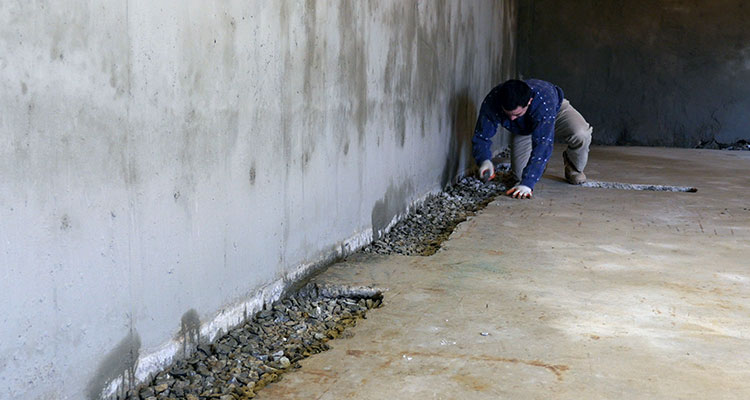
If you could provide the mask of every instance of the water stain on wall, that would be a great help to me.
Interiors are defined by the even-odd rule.
[[[502,53],[498,55],[502,58],[495,61],[502,66],[503,76],[507,77],[515,76],[516,62],[510,62],[514,57],[516,53],[515,38],[515,33],[517,29],[516,23],[517,19],[517,9],[515,1],[506,1],[501,3],[503,19],[503,38]],[[505,62],[501,62],[504,60],[508,60]]]
[[[406,135],[406,123],[407,105],[402,102],[398,102],[396,106],[395,115],[395,125],[394,130],[396,137],[396,142],[402,149],[405,145]]]
[[[310,161],[311,155],[309,150],[307,150],[303,152],[302,157],[302,166],[303,170],[305,170]]]
[[[436,47],[440,42],[439,37],[439,32],[445,32],[444,27],[437,27],[438,23],[425,18],[421,18],[418,22],[417,39],[417,60],[416,67],[419,72],[420,78],[417,82],[417,96],[422,104],[434,104],[439,86],[435,84],[439,79],[439,69],[441,64]],[[444,8],[444,1],[439,1],[435,3],[437,13]],[[470,26],[474,24],[470,21]]]
[[[304,21],[306,42],[305,51],[304,76],[304,82],[303,95],[306,104],[312,105],[313,83],[313,69],[318,70],[320,66],[320,56],[316,49],[318,43],[318,39],[315,30],[317,22],[316,17],[316,0],[305,0],[305,14]]]
[[[383,71],[382,81],[384,85],[385,93],[400,98],[411,98],[411,82],[412,70],[414,65],[413,60],[414,48],[416,44],[416,37],[418,21],[417,3],[403,2],[393,7],[391,13],[388,17],[388,21],[393,23],[394,31],[389,44],[385,67]]]
[[[451,117],[451,124],[452,128],[446,162],[441,175],[441,184],[443,188],[451,184],[468,165],[462,165],[460,161],[464,160],[469,165],[471,161],[470,153],[471,151],[471,140],[476,121],[477,109],[473,100],[469,97],[468,92],[463,91],[453,98],[450,103],[448,112]]]
[[[326,105],[317,104],[313,98],[313,93],[318,93],[324,85],[324,73],[321,69],[321,57],[325,42],[319,40],[316,30],[319,25],[316,13],[316,0],[305,0],[303,20],[305,35],[305,42],[303,94],[304,104],[304,126],[319,126],[324,118],[322,110]],[[302,141],[306,162],[303,162],[303,171],[307,166],[311,158],[315,153],[316,141],[319,137],[319,132],[315,130],[303,130],[302,135]]]
[[[347,83],[348,89],[353,95],[353,116],[357,126],[359,144],[364,146],[364,137],[368,114],[367,54],[367,47],[362,34],[363,30],[358,20],[359,12],[353,8],[361,3],[347,1],[343,1],[339,10],[339,18],[338,25],[342,48],[339,54],[339,65],[343,66],[343,77]]]
[[[279,26],[280,30],[279,47],[279,51],[283,57],[283,76],[290,76],[294,71],[294,56],[292,47],[294,44],[291,36],[293,33],[290,24],[290,10],[288,1],[282,1],[279,10]],[[287,179],[291,171],[292,167],[293,134],[290,127],[292,119],[287,116],[281,116],[279,128],[280,128],[282,159],[289,161],[288,167],[284,169]],[[288,85],[282,85],[280,93],[282,109],[287,109],[291,107],[293,103],[293,88]]]
[[[61,230],[66,231],[70,229],[71,228],[71,224],[69,216],[66,213],[61,219],[61,223],[60,228]]]
[[[183,345],[183,356],[187,357],[197,345],[200,341],[200,317],[195,309],[190,309],[181,317],[181,327],[179,335]]]
[[[87,388],[87,398],[90,400],[96,400],[101,398],[104,390],[114,381],[119,379],[123,382],[119,385],[121,393],[117,394],[123,398],[127,390],[135,385],[135,372],[137,365],[137,361],[140,353],[141,341],[138,333],[134,330],[130,330],[128,334],[118,344],[100,363],[93,377],[90,381]]]
[[[48,20],[42,22],[42,27],[52,39],[49,54],[51,61],[64,61],[66,51],[73,53],[81,51],[85,51],[89,49],[89,37],[87,27],[91,26],[91,9],[88,7],[61,7],[59,8],[51,7],[50,14],[44,15]]]
[[[389,186],[383,198],[375,203],[371,213],[371,220],[374,238],[380,238],[388,226],[395,216],[406,211],[410,199],[414,192],[413,184],[409,181],[405,181],[397,185],[392,182]]]
[[[249,180],[251,185],[253,185],[255,184],[257,172],[256,171],[256,166],[254,162],[253,163],[249,171]]]
[[[236,30],[237,30],[235,18],[226,11],[222,12],[222,22],[220,26],[223,27],[220,38],[221,43],[220,43],[223,66],[224,71],[230,76],[234,76],[237,69],[237,65],[236,48],[235,44],[236,40]]]

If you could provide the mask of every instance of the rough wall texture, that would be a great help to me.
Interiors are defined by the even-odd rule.
[[[601,144],[662,145],[693,147],[701,141],[713,138],[720,142],[733,142],[741,138],[750,139],[750,63],[750,4],[742,0],[635,0],[631,1],[534,0],[519,2],[519,39],[518,50],[519,72],[524,76],[546,79],[561,85],[572,102],[595,127],[594,141]]]
[[[487,89],[514,73],[515,1],[222,1],[70,1],[0,2],[0,305],[0,399],[79,399],[115,395],[199,342],[209,340],[277,296],[290,280],[373,239],[413,202],[440,188],[471,166],[469,142],[479,105]]]

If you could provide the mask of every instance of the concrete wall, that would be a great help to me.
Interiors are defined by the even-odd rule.
[[[68,399],[97,398],[136,383],[201,340],[206,341],[245,318],[303,274],[370,241],[412,203],[439,189],[472,165],[469,140],[484,92],[513,73],[515,1],[215,1],[71,1],[0,2],[0,305],[0,399]]]
[[[594,141],[601,144],[662,145],[693,147],[701,141],[713,138],[722,143],[750,138],[750,62],[750,4],[743,0],[634,0],[628,1],[532,0],[519,3],[519,30],[518,49],[519,71],[525,76],[550,80],[560,85],[574,104],[595,127]]]

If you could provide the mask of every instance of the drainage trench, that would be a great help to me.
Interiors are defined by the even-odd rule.
[[[366,318],[367,311],[382,306],[382,290],[370,288],[332,286],[310,283],[296,293],[265,308],[248,321],[210,344],[201,344],[184,359],[178,360],[144,384],[128,392],[126,399],[133,400],[181,399],[192,400],[204,399],[243,400],[254,398],[255,392],[271,382],[278,380],[283,372],[299,367],[298,361],[309,356],[329,349],[327,342],[346,333],[345,329],[355,325],[359,319]]]
[[[382,306],[383,292],[377,288],[332,286],[319,283],[309,283],[295,293],[264,308],[245,323],[213,342],[201,344],[183,359],[178,360],[142,385],[129,391],[125,399],[134,400],[186,399],[193,400],[213,398],[221,400],[242,400],[254,398],[257,390],[278,379],[285,372],[299,367],[299,360],[328,349],[328,341],[347,334],[346,328],[354,326],[370,310]],[[362,253],[420,255],[427,256],[435,253],[459,223],[483,208],[507,188],[499,178],[486,183],[472,177],[465,177],[444,192],[431,196],[414,208],[380,238],[361,250]]]
[[[502,171],[507,171],[510,166],[501,164],[496,178],[486,183],[473,177],[465,177],[447,190],[429,197],[410,212],[390,229],[387,233],[364,248],[363,252],[368,253],[430,256],[439,250],[441,243],[448,238],[456,226],[485,207],[497,196],[507,190],[506,180],[510,177]]]

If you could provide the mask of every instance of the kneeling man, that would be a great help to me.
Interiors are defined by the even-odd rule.
[[[549,82],[533,79],[524,81],[509,80],[492,89],[482,103],[473,138],[473,154],[479,168],[479,176],[494,176],[494,166],[491,160],[491,139],[495,134],[499,124],[511,132],[511,167],[516,183],[506,194],[515,198],[531,198],[535,185],[541,177],[552,152],[555,135],[562,138],[567,144],[567,148],[563,153],[566,180],[572,184],[583,184],[586,178],[583,172],[586,165],[593,130],[580,113],[572,107],[560,88]]]

